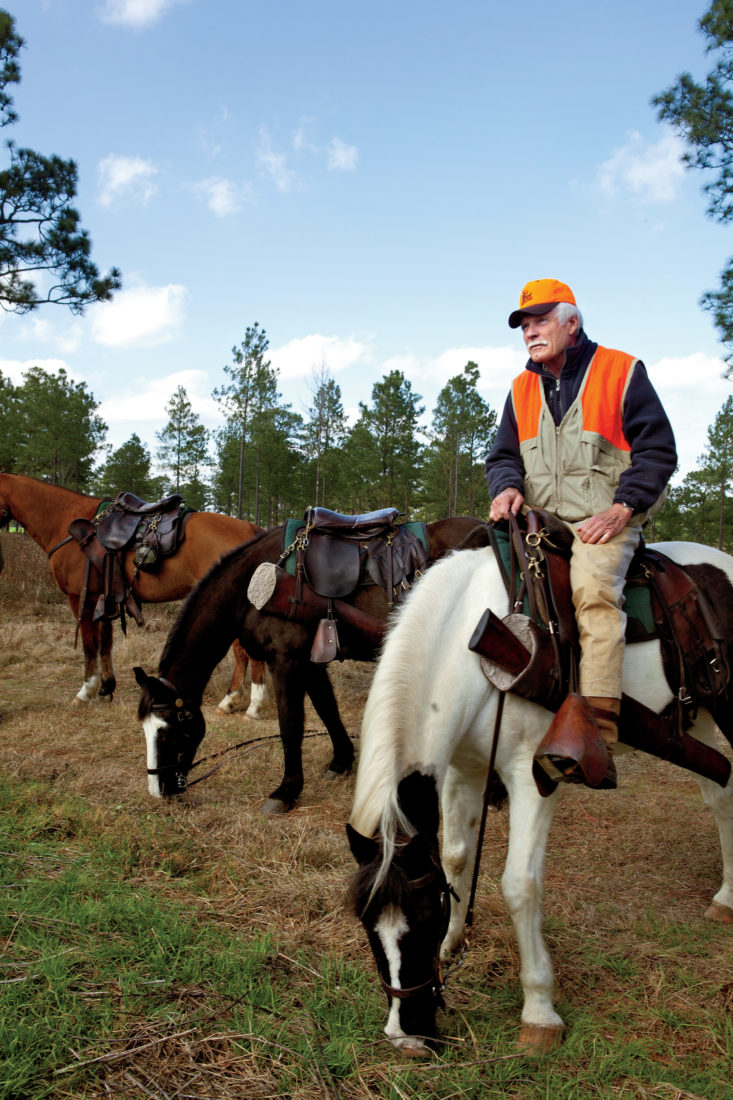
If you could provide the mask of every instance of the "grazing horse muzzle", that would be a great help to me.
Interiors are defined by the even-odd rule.
[[[135,669],[135,675],[143,689],[138,712],[146,739],[148,790],[155,798],[183,793],[187,786],[187,777],[205,730],[204,720],[199,708],[188,704],[178,695],[173,685],[162,678],[146,677],[142,669]]]
[[[458,899],[444,874],[439,858],[436,838],[424,835],[396,838],[393,856],[387,868],[382,864],[382,838],[364,838],[349,827],[348,832],[352,851],[360,865],[351,892],[352,903],[365,928],[375,960],[381,986],[387,998],[389,1014],[385,1032],[395,1046],[409,1053],[421,1054],[434,1044],[436,1033],[436,1012],[443,1004],[444,985],[439,953],[448,929],[452,897]]]

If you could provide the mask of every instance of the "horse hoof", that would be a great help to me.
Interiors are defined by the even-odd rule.
[[[285,803],[280,799],[268,798],[262,806],[261,811],[262,815],[283,815],[288,813],[292,806]]]
[[[400,1054],[406,1057],[414,1059],[432,1057],[432,1051],[422,1040],[416,1037],[403,1037],[391,1038],[390,1036],[390,1041]]]
[[[342,779],[350,774],[351,770],[351,766],[341,771],[336,770],[332,768],[328,768],[324,774],[325,778],[328,780],[333,780]]]
[[[517,1050],[530,1056],[539,1057],[550,1053],[558,1048],[562,1042],[563,1027],[550,1027],[534,1025],[524,1025],[521,1029],[516,1045]]]
[[[713,901],[705,912],[705,918],[722,923],[726,923],[733,924],[733,909],[719,903]]]
[[[256,722],[264,721],[264,717],[258,713],[251,713],[247,710],[244,714],[244,718],[250,721],[258,721]]]

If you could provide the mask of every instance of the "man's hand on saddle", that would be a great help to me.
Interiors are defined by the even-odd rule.
[[[623,530],[633,515],[632,510],[619,503],[615,503],[609,508],[587,519],[575,529],[577,534],[584,543],[605,543]]]
[[[493,521],[508,519],[510,514],[517,516],[524,502],[524,497],[521,491],[515,488],[511,487],[504,490],[492,499],[490,509],[490,520]]]

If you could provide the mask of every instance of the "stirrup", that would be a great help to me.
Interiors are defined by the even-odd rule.
[[[550,754],[546,754],[535,758],[535,762],[554,783],[562,782],[590,786],[585,777],[576,759]],[[617,775],[616,768],[612,753],[608,752],[608,764],[605,775],[599,783],[593,785],[592,789],[617,789]]]

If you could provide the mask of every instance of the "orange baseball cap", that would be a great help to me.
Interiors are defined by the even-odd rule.
[[[519,303],[519,308],[510,314],[508,323],[511,328],[518,328],[523,314],[544,314],[553,308],[557,303],[563,302],[578,306],[572,291],[568,285],[555,279],[539,279],[527,283],[520,294]]]

